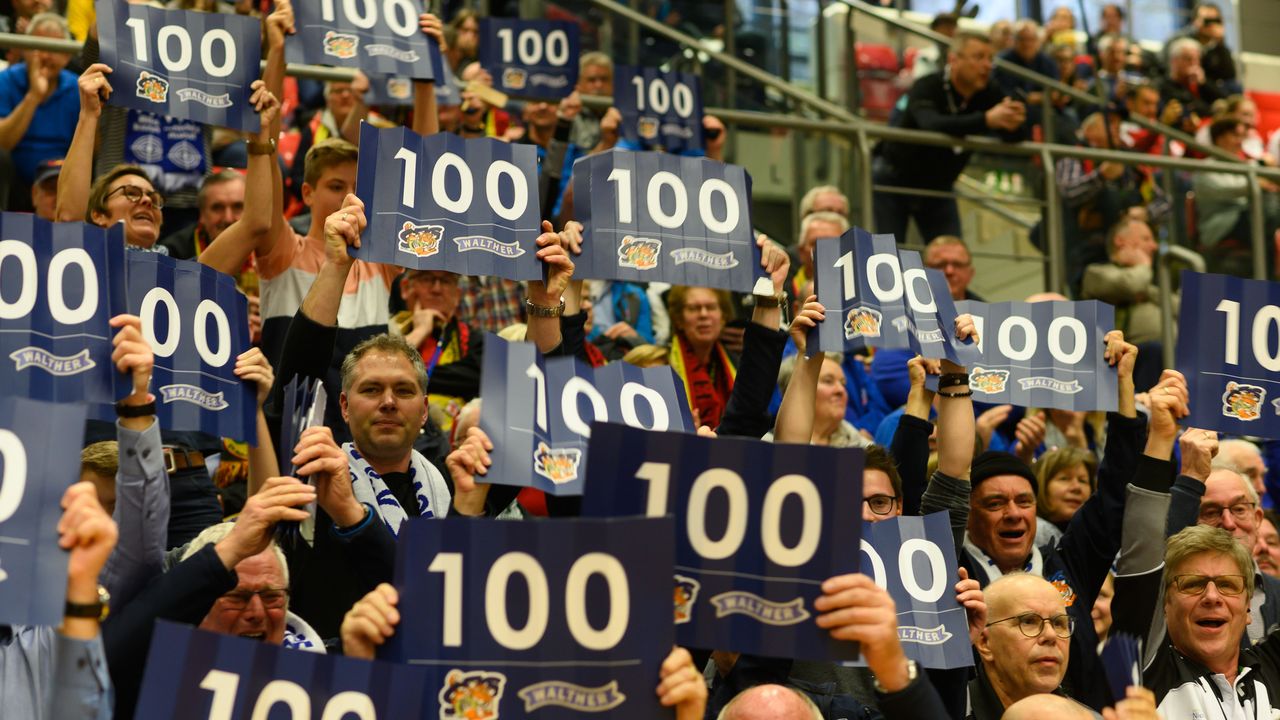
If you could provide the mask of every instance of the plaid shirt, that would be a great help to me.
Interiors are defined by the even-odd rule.
[[[524,321],[523,304],[525,293],[521,283],[496,277],[464,276],[460,282],[461,296],[456,316],[479,331],[496,333],[513,324]]]

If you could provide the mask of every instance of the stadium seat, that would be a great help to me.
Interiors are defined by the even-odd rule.
[[[862,109],[867,117],[879,121],[887,121],[901,91],[895,82],[900,67],[897,56],[893,49],[885,45],[858,42],[856,46],[855,55],[858,75]]]

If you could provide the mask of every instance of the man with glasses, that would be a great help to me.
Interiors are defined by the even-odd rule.
[[[1167,621],[1167,638],[1144,673],[1144,684],[1155,692],[1161,717],[1171,720],[1198,718],[1269,718],[1277,706],[1277,672],[1275,640],[1243,652],[1241,642],[1249,623],[1249,606],[1256,586],[1254,565],[1248,550],[1223,528],[1202,524],[1188,527],[1169,538],[1165,551],[1163,608]]]
[[[942,271],[945,277],[953,300],[964,300],[985,301],[981,297],[969,291],[969,285],[974,275],[971,255],[966,243],[960,237],[953,235],[941,235],[931,240],[925,248],[923,260],[926,267]]]
[[[1179,33],[1169,40],[1165,47],[1165,57],[1166,65],[1170,63],[1174,43],[1182,39],[1191,39],[1200,44],[1203,70],[1203,80],[1221,89],[1224,95],[1240,92],[1241,88],[1237,78],[1237,68],[1233,57],[1225,42],[1225,24],[1220,6],[1213,2],[1201,2],[1196,5],[1193,22]]]
[[[1102,670],[1096,655],[1097,638],[1091,616],[1093,606],[1118,551],[1123,528],[1126,486],[1136,471],[1146,423],[1137,413],[1133,392],[1133,364],[1138,351],[1116,331],[1107,334],[1107,359],[1118,367],[1118,412],[1108,415],[1106,451],[1098,472],[1098,490],[1074,516],[1058,545],[1035,546],[1037,479],[1029,466],[1011,454],[988,451],[974,459],[970,477],[972,491],[961,563],[985,588],[1005,574],[1024,572],[1044,578],[1058,592],[1066,612],[1075,618],[1076,629],[1071,638],[1075,659],[1067,669],[1065,685],[1072,697],[1098,710],[1113,700],[1098,679]],[[992,610],[989,616],[997,620],[1017,613],[1000,614]]]
[[[985,589],[989,621],[975,645],[981,662],[976,677],[969,685],[973,720],[998,720],[1007,707],[1024,698],[1043,693],[1065,694],[1061,688],[1070,655],[1070,640],[1076,625],[1076,619],[1068,613],[1061,594],[1057,588],[1042,578],[1028,573],[1013,573],[1000,578]]]

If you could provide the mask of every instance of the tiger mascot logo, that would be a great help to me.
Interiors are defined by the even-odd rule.
[[[879,337],[882,318],[882,314],[876,310],[868,308],[859,307],[849,310],[844,326],[846,340],[860,337]]]
[[[554,449],[540,441],[534,453],[534,471],[557,485],[564,484],[577,478],[581,455],[581,450],[573,448]]]
[[[650,270],[656,267],[661,250],[661,241],[647,238],[639,238],[628,235],[623,238],[618,250],[619,266],[641,270]]]
[[[674,592],[674,602],[675,624],[681,624],[690,622],[694,606],[701,585],[697,580],[677,574],[674,577],[675,581]]]
[[[138,77],[136,88],[136,96],[157,103],[166,103],[169,90],[169,82],[162,77],[143,70]]]
[[[970,374],[970,386],[972,390],[988,394],[994,394],[1004,392],[1006,388],[1009,372],[1005,370],[984,369],[976,366]]]
[[[1228,382],[1222,398],[1223,404],[1223,415],[1245,421],[1250,421],[1259,419],[1266,390],[1259,386]]]
[[[356,57],[359,40],[357,36],[350,34],[339,33],[332,31],[327,31],[323,39],[324,53],[340,59],[351,59]]]
[[[528,78],[526,71],[518,68],[507,68],[503,70],[502,79],[502,83],[504,87],[513,90],[523,90],[526,86]]]
[[[501,673],[481,671],[467,672],[455,668],[447,674],[445,683],[439,694],[441,720],[495,720],[499,718],[499,705],[506,682],[506,677]]]
[[[638,133],[640,137],[646,140],[653,140],[657,138],[660,126],[659,119],[647,117],[641,117],[638,123]]]
[[[438,253],[443,236],[443,226],[435,225],[416,225],[410,222],[405,222],[398,236],[398,249],[419,258],[424,258],[432,256]]]

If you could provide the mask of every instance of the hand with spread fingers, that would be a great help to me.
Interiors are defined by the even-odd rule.
[[[259,491],[248,497],[229,534],[213,546],[226,569],[231,570],[241,561],[264,551],[270,544],[276,524],[283,521],[305,521],[309,514],[302,508],[307,504],[316,500],[316,489],[292,477],[274,477],[268,479]]]
[[[382,583],[361,599],[345,614],[340,630],[343,654],[348,657],[370,660],[375,659],[376,649],[394,634],[401,617],[397,608],[398,594],[395,588],[387,583]]]

